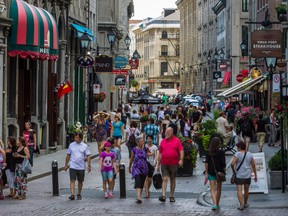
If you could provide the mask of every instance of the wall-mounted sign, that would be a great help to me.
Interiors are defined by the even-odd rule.
[[[113,69],[112,73],[114,74],[127,75],[128,75],[129,71],[124,69]]]
[[[221,63],[219,64],[219,68],[222,72],[223,71],[227,70],[228,65],[225,63]]]
[[[100,84],[94,84],[93,87],[93,94],[99,94],[100,92]]]
[[[115,78],[115,85],[117,86],[121,85],[125,85],[126,83],[126,77],[123,75],[117,75]]]
[[[280,92],[280,74],[273,74],[273,78],[272,91],[273,93]]]
[[[131,69],[137,69],[139,64],[139,59],[130,59],[129,62],[130,67],[131,65]]]
[[[214,71],[213,74],[213,79],[216,80],[219,78],[221,78],[221,71]]]
[[[84,55],[86,56],[79,56],[77,60],[77,64],[81,67],[87,68],[92,66],[94,62],[93,57],[89,55]]]
[[[112,72],[113,68],[113,58],[106,55],[102,55],[95,57],[95,71],[98,72]]]
[[[128,59],[122,56],[118,56],[114,58],[114,67],[117,68],[125,68],[128,63]]]
[[[117,91],[117,87],[115,86],[110,86],[110,92],[116,92]]]
[[[282,34],[280,30],[257,30],[251,33],[251,57],[257,58],[272,57],[282,58],[283,54],[282,45],[283,41],[282,40]]]

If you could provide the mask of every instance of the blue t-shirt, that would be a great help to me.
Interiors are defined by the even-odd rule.
[[[122,132],[121,128],[123,124],[123,123],[124,122],[120,121],[116,123],[114,121],[112,124],[114,129],[113,134],[113,136],[122,136]]]

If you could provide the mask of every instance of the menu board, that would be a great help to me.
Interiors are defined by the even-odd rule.
[[[249,189],[249,193],[261,193],[268,194],[268,186],[267,179],[266,164],[264,151],[260,153],[252,153],[255,163],[257,174],[257,182],[254,181],[254,174],[252,170],[251,184]]]

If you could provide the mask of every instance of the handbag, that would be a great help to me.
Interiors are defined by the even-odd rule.
[[[162,188],[162,180],[163,182],[162,175],[160,173],[156,173],[155,175],[154,173],[153,180],[153,184],[155,188],[156,190],[157,188],[157,190]]]
[[[246,150],[243,158],[238,168],[237,167],[236,171],[235,173],[234,171],[231,177],[230,182],[231,184],[235,184],[236,182],[236,172],[239,172],[238,171],[241,167],[243,163],[246,156],[246,152],[247,154]]]
[[[30,163],[27,157],[25,157],[22,163],[21,168],[22,173],[27,174],[31,174],[32,172],[31,164]]]
[[[218,181],[222,181],[220,182],[226,181],[226,174],[223,172],[218,172],[216,169],[213,157],[211,157],[212,159],[213,164],[216,175],[216,180]]]

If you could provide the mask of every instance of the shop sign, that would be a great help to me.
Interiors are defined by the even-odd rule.
[[[283,54],[283,50],[282,43],[283,45],[282,36],[282,32],[279,30],[257,30],[251,33],[251,57],[256,58],[274,57],[278,58],[282,58]]]
[[[93,57],[89,55],[84,55],[86,56],[80,56],[78,57],[77,62],[78,66],[85,68],[88,68],[92,66],[94,62]]]
[[[219,64],[219,68],[222,72],[223,71],[227,70],[228,65],[225,63],[221,63]]]
[[[118,56],[114,58],[114,67],[117,68],[125,68],[128,63],[128,59],[122,56]]]
[[[115,78],[115,85],[117,86],[121,85],[125,85],[126,83],[126,77],[123,75],[117,75]]]
[[[139,64],[139,59],[130,59],[129,61],[129,65],[130,65],[132,70],[135,69],[137,69]]]
[[[219,78],[221,78],[221,71],[214,71],[213,74],[213,79],[216,80]]]
[[[106,55],[102,55],[95,57],[95,71],[98,72],[112,72],[113,68],[113,58]]]

